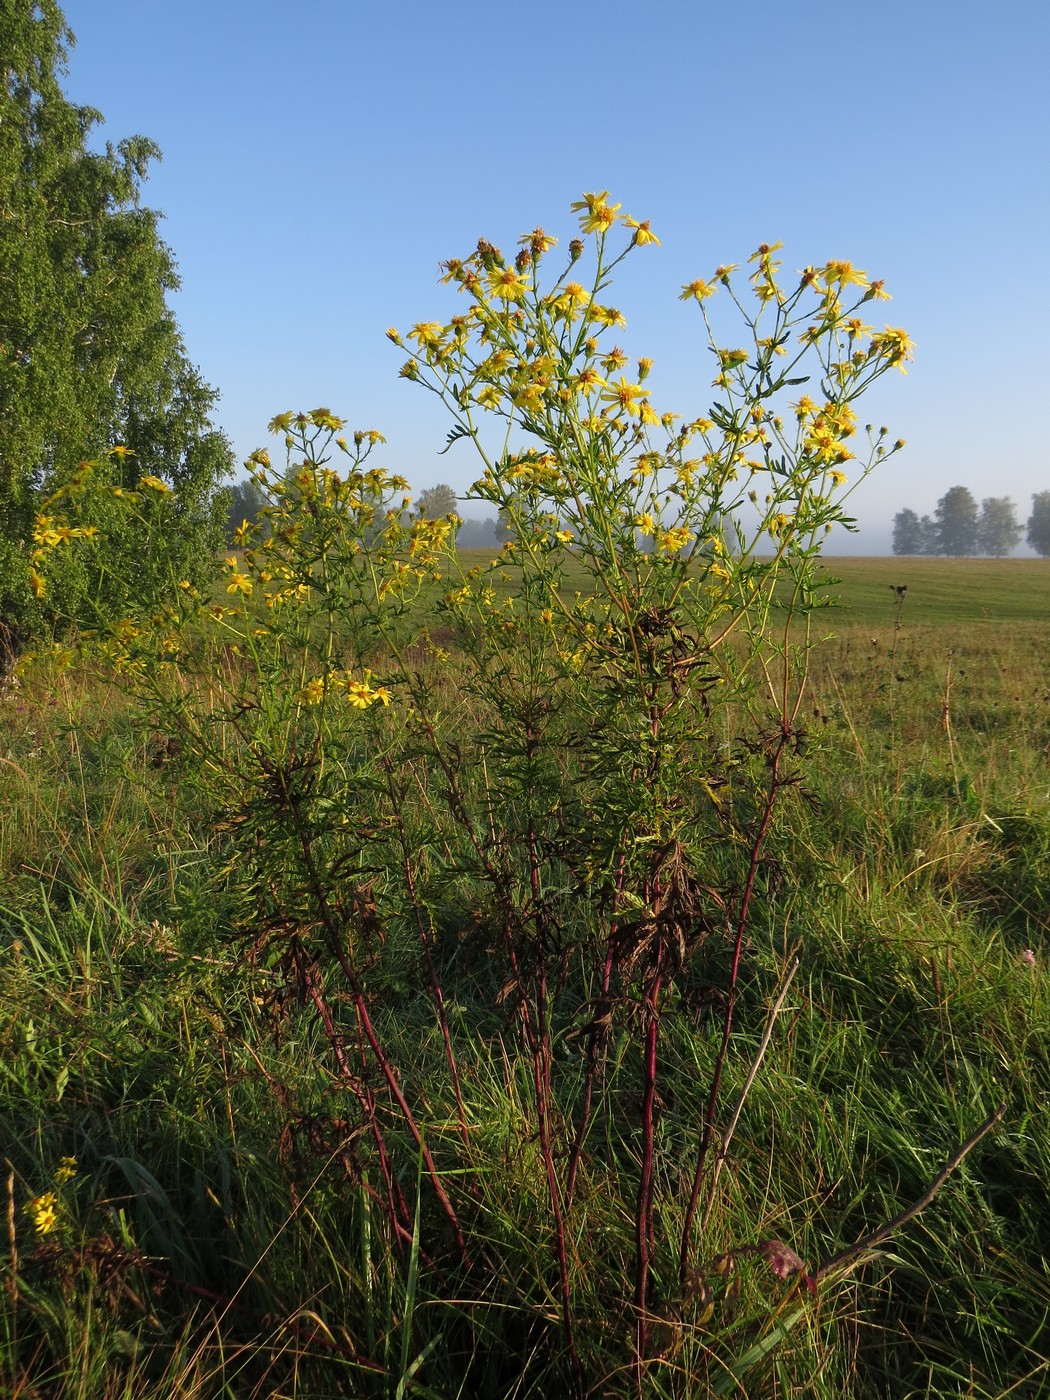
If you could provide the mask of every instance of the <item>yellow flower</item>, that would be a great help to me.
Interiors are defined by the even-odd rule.
[[[253,583],[250,577],[234,569],[226,590],[230,594],[240,593],[247,596],[253,592]]]
[[[647,244],[655,244],[660,247],[660,240],[651,232],[649,220],[639,222],[626,215],[625,222],[628,227],[635,229],[634,244],[640,246]]]
[[[367,685],[357,681],[348,681],[346,685],[347,696],[350,704],[355,708],[366,709],[372,701],[373,693]]]
[[[688,284],[683,284],[679,299],[684,301],[695,298],[699,303],[714,295],[716,288],[702,279],[697,279]]]
[[[604,327],[626,327],[626,317],[616,308],[608,308],[592,303],[588,319],[595,321]]]
[[[658,547],[663,552],[670,554],[679,553],[693,538],[692,534],[686,527],[673,527],[663,532],[660,538]]]
[[[506,302],[523,300],[527,293],[528,287],[516,268],[512,265],[501,269],[495,269],[488,274],[488,281],[491,292],[500,299]]]
[[[76,1175],[76,1167],[77,1169],[76,1157],[67,1157],[60,1158],[60,1164],[55,1173],[54,1179],[57,1184],[63,1184],[73,1179]]]
[[[537,226],[530,234],[525,234],[519,239],[519,243],[528,247],[533,257],[538,257],[555,247],[557,243],[557,239],[545,233],[542,227]]]
[[[574,537],[571,531],[567,530],[559,530],[555,532],[555,538],[562,543],[567,544],[572,542]]]
[[[830,480],[833,487],[838,488],[847,483],[847,478],[845,474],[837,470],[830,473]]]
[[[822,275],[829,286],[837,282],[841,290],[852,283],[865,288],[869,285],[867,276],[863,271],[854,268],[849,261],[832,260],[822,270]]]
[[[30,1200],[24,1207],[24,1212],[31,1217],[36,1234],[45,1234],[53,1230],[57,1222],[57,1198],[53,1192],[47,1192]]]
[[[147,488],[155,491],[161,494],[168,494],[170,489],[164,481],[154,475],[145,475],[139,479],[137,484],[139,488]]]
[[[777,242],[772,245],[762,244],[748,259],[749,262],[758,261],[762,264],[768,264],[772,254],[783,247],[782,242]]]
[[[638,415],[641,410],[637,400],[645,396],[645,390],[639,385],[628,383],[622,375],[616,384],[608,384],[602,391],[601,396],[602,400],[614,405],[632,417]]]
[[[440,345],[444,327],[438,322],[421,322],[414,325],[409,333],[409,339],[414,339],[421,348],[436,348]]]
[[[324,699],[324,682],[322,677],[314,677],[301,688],[298,695],[299,702],[303,704],[318,704]]]
[[[655,533],[656,527],[655,521],[653,515],[649,512],[643,512],[635,516],[634,521],[635,525],[643,535],[651,536]]]
[[[889,363],[896,365],[905,374],[904,362],[913,358],[914,344],[903,329],[886,327],[883,332],[872,336],[871,349],[872,354],[885,354]]]
[[[594,367],[587,366],[580,373],[575,382],[575,387],[577,391],[589,394],[605,386],[607,382]]]
[[[618,203],[611,206],[605,202],[610,192],[606,190],[596,194],[587,192],[581,200],[573,202],[570,207],[572,211],[580,213],[580,225],[584,233],[598,232],[605,233],[616,221],[616,212],[622,206]]]

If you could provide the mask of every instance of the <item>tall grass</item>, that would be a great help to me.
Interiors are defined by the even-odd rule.
[[[390,833],[390,850],[409,847],[457,1052],[455,1082],[413,926],[395,920],[371,956],[379,1029],[485,1270],[468,1274],[449,1263],[448,1229],[416,1171],[396,1178],[408,1209],[408,1239],[390,1238],[374,1199],[379,1182],[352,1095],[331,1071],[323,1026],[236,942],[220,878],[224,840],[189,804],[168,736],[141,728],[111,686],[76,669],[8,681],[0,701],[0,746],[5,784],[0,962],[0,1151],[7,1216],[0,1301],[0,1391],[13,1396],[520,1395],[563,1392],[568,1372],[549,1246],[544,1154],[532,1128],[532,1085],[494,976],[485,898],[466,881],[443,879],[443,852],[428,840],[427,803],[405,804],[405,831]],[[726,1061],[712,1162],[730,1121],[734,1135],[683,1283],[657,1264],[646,1394],[659,1395],[1037,1396],[1050,1386],[1047,1170],[1047,933],[1050,929],[1050,691],[1043,626],[910,625],[911,590],[894,652],[893,624],[842,626],[817,656],[809,699],[808,742],[819,752],[768,838],[737,996],[738,1053]],[[614,1037],[581,1154],[566,1246],[582,1364],[597,1395],[631,1390],[632,1320],[621,1304],[634,1257],[633,1221],[610,1184],[614,1168],[638,1171],[644,1150],[644,1065],[633,1037]],[[731,977],[726,953],[713,945],[692,975],[690,1029],[668,1031],[656,1124],[661,1203],[688,1195],[692,1136],[718,1054],[717,1010]],[[778,1280],[761,1248],[776,1240],[796,1252],[811,1273],[920,1199],[962,1143],[997,1105],[1006,1111],[916,1218],[810,1293],[797,1277]],[[578,1038],[553,1042],[554,1110],[587,1070]],[[51,1189],[61,1202],[56,1230],[36,1236],[23,1206]],[[386,1122],[401,1157],[421,1163],[402,1123]],[[659,1257],[678,1227],[658,1212],[651,1229]],[[354,1025],[338,996],[331,1004],[340,1036]],[[76,1178],[54,1185],[62,1157],[77,1158]]]

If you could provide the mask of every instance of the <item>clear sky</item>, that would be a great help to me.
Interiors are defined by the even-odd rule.
[[[221,394],[217,417],[241,458],[268,441],[264,426],[277,411],[328,405],[353,427],[377,427],[388,439],[384,462],[420,487],[446,480],[462,493],[478,473],[467,443],[438,458],[448,425],[432,396],[397,376],[403,355],[384,338],[385,327],[453,315],[456,293],[437,284],[439,260],[469,253],[481,235],[504,247],[538,223],[566,242],[576,230],[567,206],[584,191],[605,189],[663,240],[632,255],[614,301],[629,317],[623,347],[655,358],[653,403],[692,416],[708,408],[712,373],[696,309],[678,301],[679,286],[725,262],[742,263],[760,242],[784,241],[784,270],[844,257],[886,283],[894,301],[870,310],[911,334],[918,349],[907,377],[887,375],[859,412],[909,444],[854,497],[863,553],[886,550],[893,513],[904,505],[928,513],[949,486],[963,484],[977,497],[1011,495],[1026,518],[1032,491],[1050,489],[1047,231],[1050,221],[1050,4],[1045,0],[883,0],[877,5],[786,0],[577,3],[573,0],[401,0],[398,4],[337,0],[64,0],[63,9],[76,37],[65,88],[72,99],[104,112],[103,139],[149,135],[165,154],[146,187],[146,201],[159,210],[184,283],[174,303],[190,356]]]

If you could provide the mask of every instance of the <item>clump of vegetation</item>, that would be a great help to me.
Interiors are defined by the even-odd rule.
[[[579,201],[580,233],[550,276],[555,240],[536,228],[508,260],[489,242],[445,267],[462,309],[389,337],[411,351],[401,373],[441,397],[482,464],[474,495],[499,509],[507,539],[496,559],[460,557],[452,515],[412,511],[406,482],[370,462],[380,434],[346,427],[328,408],[274,418],[288,463],[252,459],[265,509],[240,531],[218,595],[179,578],[166,605],[100,615],[84,652],[45,651],[6,686],[2,721],[26,837],[7,909],[5,1040],[9,1222],[1,1362],[11,1387],[120,1394],[739,1394],[996,1393],[1042,1374],[1036,1331],[1048,1298],[1038,1250],[1037,1027],[1045,1019],[1038,897],[1009,910],[1011,936],[996,938],[1016,874],[1045,889],[1046,811],[1006,814],[1014,766],[980,772],[979,709],[958,664],[927,689],[898,606],[890,648],[849,649],[826,674],[813,661],[813,617],[826,600],[819,548],[854,482],[891,451],[880,432],[856,462],[853,404],[873,379],[907,359],[907,336],[860,320],[883,288],[843,261],[812,269],[784,290],[771,246],[755,253],[747,296],[727,266],[682,290],[701,309],[712,354],[714,404],[685,421],[651,403],[648,364],[609,342],[625,320],[608,296],[612,270],[655,237],[600,193]],[[103,541],[83,528],[94,490],[89,471],[46,509],[60,532],[41,555],[104,567]],[[746,348],[727,349],[711,312],[716,292],[742,312]],[[1045,707],[1028,717],[1029,755],[1048,740]],[[134,515],[164,502],[144,488],[120,507]]]

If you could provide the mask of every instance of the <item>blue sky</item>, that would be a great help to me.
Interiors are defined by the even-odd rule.
[[[568,206],[582,191],[607,189],[636,218],[649,218],[663,245],[636,252],[614,298],[629,319],[620,339],[630,353],[654,356],[654,403],[693,416],[709,406],[711,372],[696,311],[678,301],[679,286],[725,262],[742,263],[760,242],[784,241],[784,270],[843,257],[885,281],[894,301],[873,310],[911,333],[918,350],[907,377],[887,376],[859,412],[909,444],[853,497],[863,553],[886,549],[893,512],[906,505],[926,513],[952,484],[966,484],[977,497],[1011,495],[1025,518],[1033,491],[1050,489],[1050,460],[1041,413],[1048,400],[1050,281],[1043,270],[1049,207],[1050,7],[1040,1],[886,0],[878,6],[763,0],[734,4],[554,0],[378,4],[317,0],[299,6],[243,0],[69,0],[62,6],[76,38],[65,87],[72,99],[104,112],[103,139],[147,134],[165,153],[146,186],[146,202],[161,210],[184,284],[174,303],[190,356],[221,394],[217,417],[241,458],[267,441],[265,423],[278,411],[328,405],[355,427],[377,427],[389,439],[384,462],[420,487],[446,480],[463,492],[477,473],[467,444],[438,458],[448,424],[431,396],[397,377],[403,356],[384,339],[385,327],[451,316],[456,294],[437,283],[440,259],[467,254],[482,235],[505,247],[538,223],[565,241],[576,231]]]

